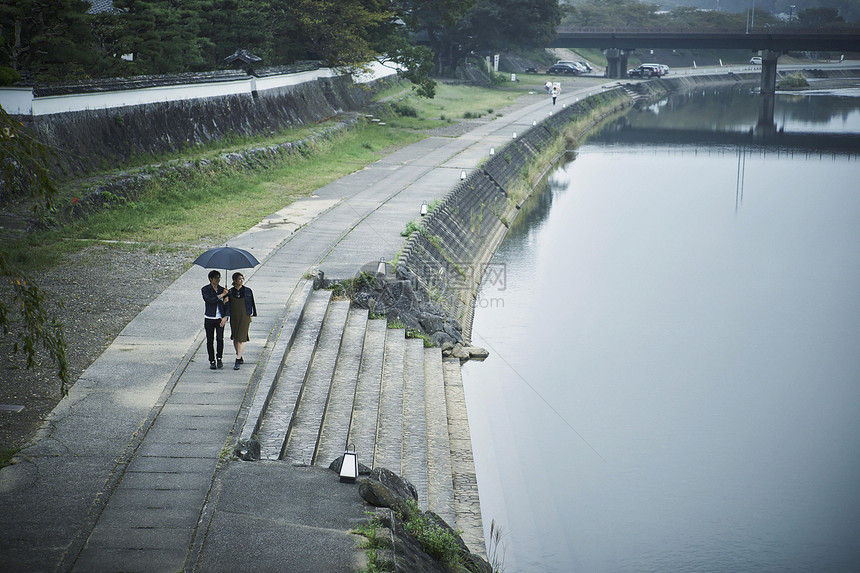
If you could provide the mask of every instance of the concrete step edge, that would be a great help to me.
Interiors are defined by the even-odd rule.
[[[448,424],[441,349],[437,348],[427,348],[425,352],[424,366],[425,370],[425,403],[427,427],[428,509],[433,511],[453,527],[456,523],[456,514],[454,505],[453,474]]]
[[[356,392],[367,330],[368,313],[366,309],[350,308],[341,347],[334,370],[330,391],[321,423],[320,436],[313,462],[314,465],[322,464],[326,466],[343,453],[346,449],[356,396]]]
[[[374,467],[380,466],[385,467],[397,474],[402,476],[402,451],[404,358],[405,354],[405,328],[388,328],[386,334],[384,348],[382,380],[380,393],[376,437],[376,446],[374,452]]]
[[[403,476],[415,486],[418,492],[420,506],[425,509],[428,507],[428,472],[426,403],[424,359],[424,340],[419,338],[406,339],[404,367],[401,453]]]
[[[328,308],[328,299],[331,295],[331,291],[313,291],[308,306],[297,328],[296,337],[284,361],[258,431],[257,440],[261,446],[261,459],[281,459],[286,438],[292,425],[296,407],[310,366]]]
[[[342,344],[349,308],[349,301],[337,301],[329,300],[328,308],[299,398],[285,442],[285,449],[282,459],[305,464],[311,466],[316,453],[324,415],[328,403],[335,368]]]
[[[371,467],[373,466],[373,456],[376,444],[376,433],[379,411],[379,400],[382,376],[385,337],[387,328],[385,319],[368,319],[364,345],[355,394],[354,404],[351,417],[348,442],[356,447],[359,462]]]
[[[473,553],[486,557],[486,552],[478,486],[471,444],[471,439],[459,358],[444,358],[443,364],[450,445],[451,449],[453,480],[454,504],[456,515],[456,523],[451,525],[462,532],[462,538]]]
[[[272,345],[272,350],[263,368],[258,370],[260,373],[246,419],[241,431],[237,448],[237,453],[241,455],[239,450],[245,448],[254,442],[275,387],[275,383],[283,368],[287,356],[295,338],[298,327],[308,303],[313,287],[313,282],[304,278],[286,306],[286,315],[277,334],[274,339],[270,338],[266,345]]]

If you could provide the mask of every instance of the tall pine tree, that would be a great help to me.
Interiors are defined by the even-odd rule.
[[[23,77],[51,81],[88,77],[94,69],[96,59],[92,31],[87,13],[91,4],[83,0],[17,0],[13,2],[0,2],[0,52],[5,64],[20,73]]]
[[[141,74],[159,74],[194,71],[206,68],[206,54],[211,46],[209,38],[201,36],[202,15],[212,9],[212,0],[115,0],[113,5],[121,11],[122,32],[118,42],[123,53],[132,54],[134,72]]]

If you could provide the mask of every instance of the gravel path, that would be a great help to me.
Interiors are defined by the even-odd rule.
[[[67,348],[66,353],[71,378],[74,382],[139,312],[187,269],[201,249],[186,247],[173,247],[155,252],[146,246],[103,243],[88,247],[70,256],[58,267],[30,277],[46,294],[63,325]],[[25,406],[21,412],[0,411],[0,449],[22,447],[29,441],[61,398],[59,380],[47,357],[42,357],[35,371],[26,369],[23,355],[12,356],[12,342],[3,337],[0,341],[0,404]]]

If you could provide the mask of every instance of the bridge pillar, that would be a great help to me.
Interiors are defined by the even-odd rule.
[[[607,58],[608,63],[605,74],[606,78],[625,78],[627,70],[629,51],[627,50],[613,48],[605,50],[604,52]]]
[[[761,83],[760,90],[762,94],[774,94],[777,74],[777,61],[779,56],[779,52],[763,50],[762,60]]]
[[[760,139],[766,139],[776,134],[777,129],[774,121],[775,99],[775,94],[762,93],[760,100],[759,115],[757,124],[754,130],[754,135]]]

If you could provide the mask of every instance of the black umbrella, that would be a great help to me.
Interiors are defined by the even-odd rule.
[[[242,249],[226,246],[209,249],[198,257],[193,263],[204,268],[213,268],[229,270],[255,267],[260,262],[250,253]]]

